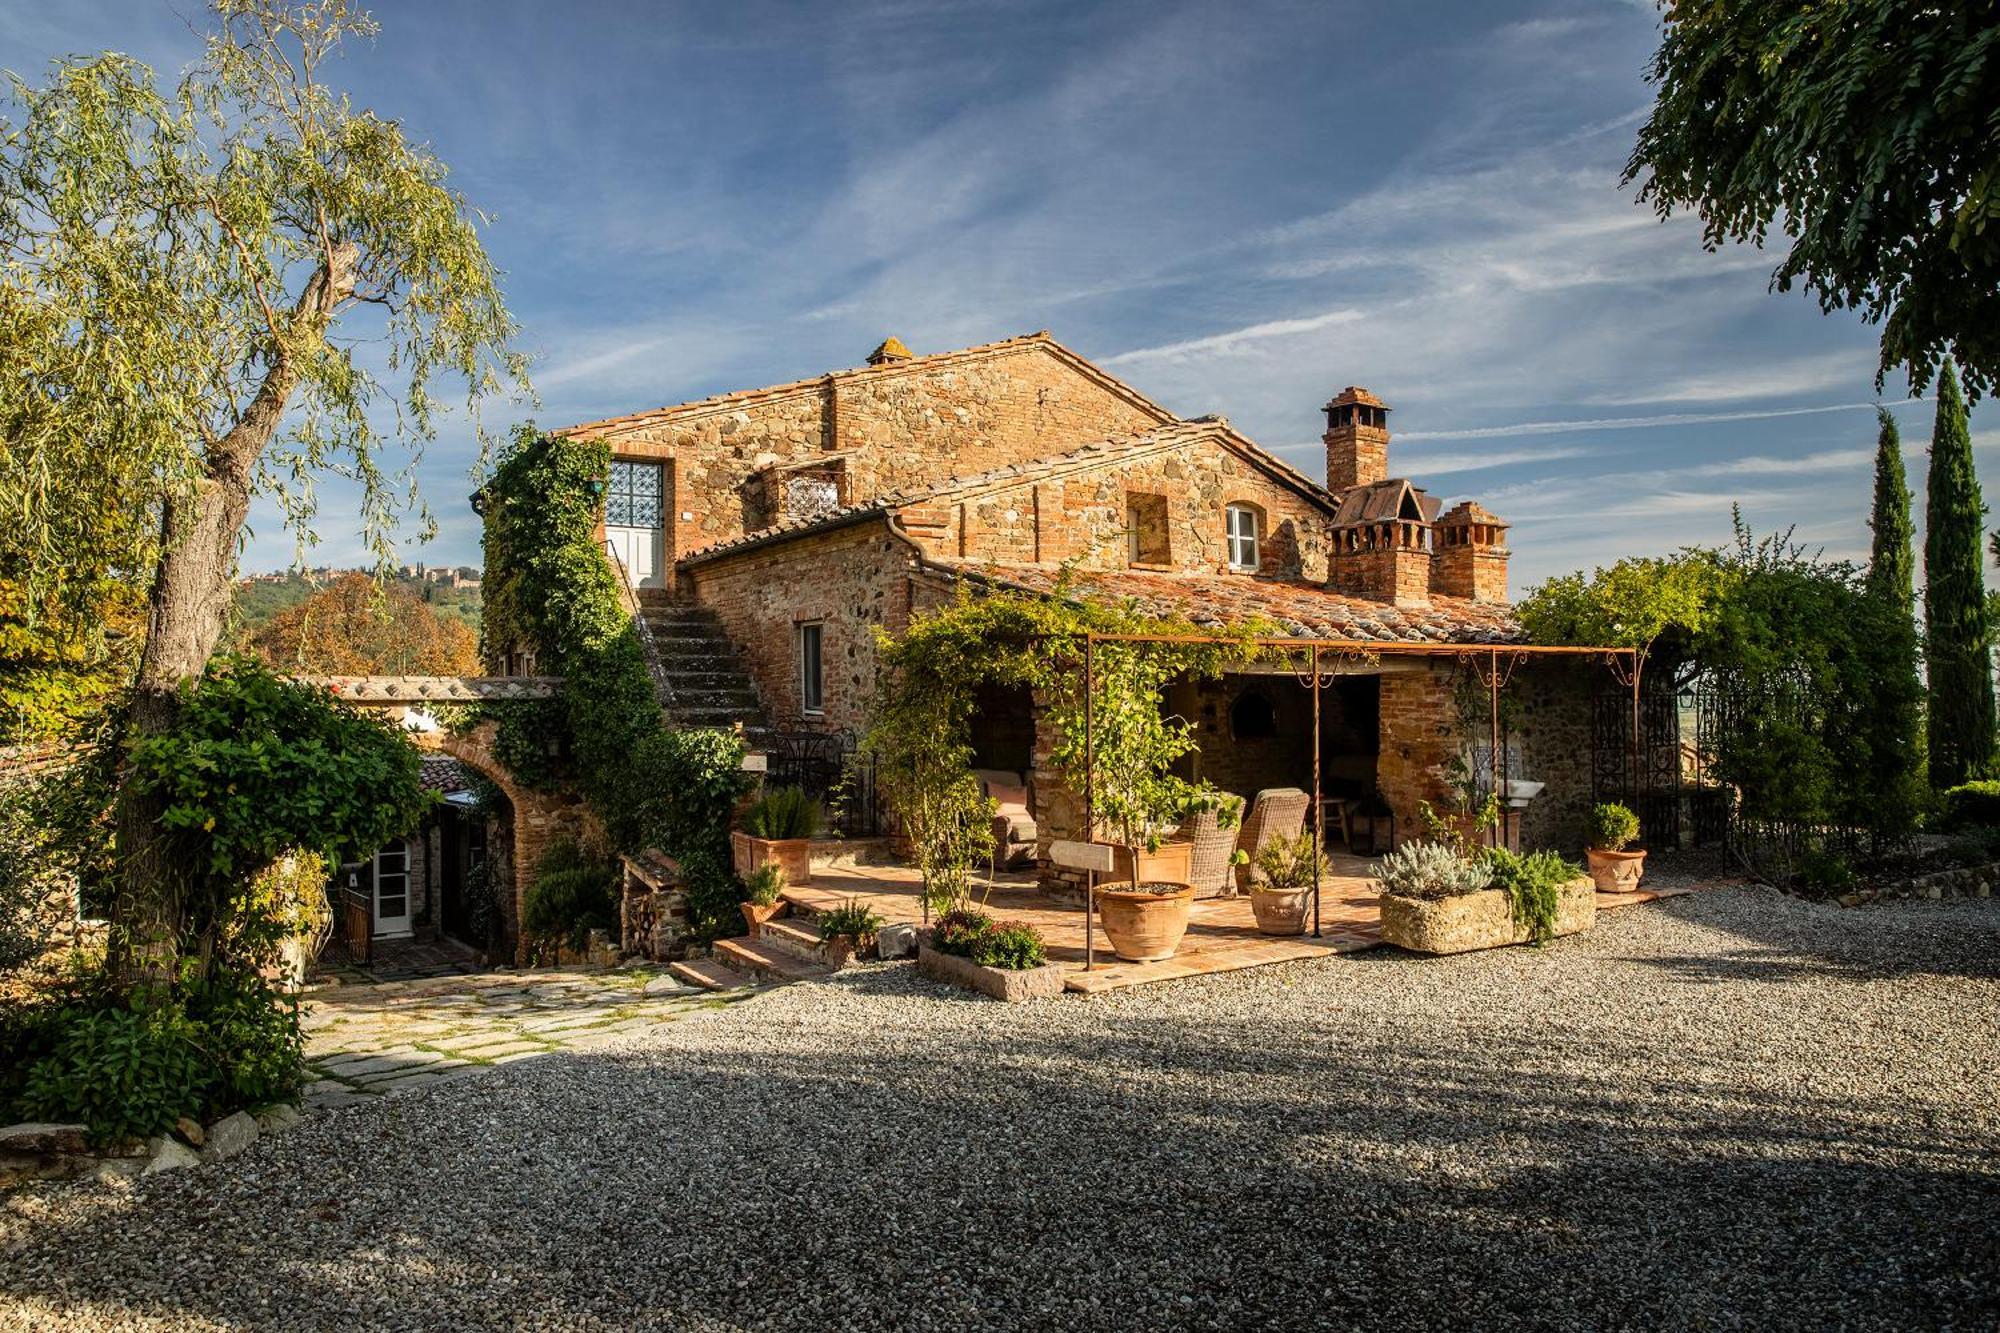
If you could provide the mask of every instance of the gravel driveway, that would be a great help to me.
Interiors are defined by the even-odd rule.
[[[230,1162],[122,1188],[45,1187],[0,1206],[0,1327],[1147,1328],[1995,1328],[2000,1306],[2000,900],[1829,908],[1741,888],[1615,913],[1584,938],[1422,963],[1389,951],[1019,1007],[961,998],[890,966],[786,988],[607,1043],[324,1114]]]

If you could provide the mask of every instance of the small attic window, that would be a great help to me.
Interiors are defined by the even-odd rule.
[[[1250,505],[1233,504],[1226,507],[1227,563],[1232,570],[1255,572],[1259,568],[1261,527],[1259,511]]]
[[[1168,506],[1166,496],[1132,493],[1127,500],[1128,562],[1134,565],[1167,565],[1171,560],[1168,526]]]

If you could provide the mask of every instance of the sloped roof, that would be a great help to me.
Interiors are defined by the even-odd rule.
[[[1339,593],[1315,583],[1233,574],[1180,574],[1126,569],[1113,571],[1070,570],[1069,587],[1076,595],[1100,602],[1130,601],[1149,616],[1179,615],[1201,626],[1220,628],[1260,619],[1272,621],[1291,637],[1459,644],[1505,643],[1519,639],[1520,631],[1507,607],[1433,595],[1428,607],[1399,607]],[[1064,575],[1046,568],[965,561],[933,561],[932,565],[983,581],[1042,595],[1054,593]]]
[[[684,565],[810,533],[836,530],[904,507],[1055,479],[1167,451],[1212,438],[1330,511],[1336,502],[1330,493],[1233,430],[1224,418],[1212,416],[1173,422],[1145,432],[1094,442],[1071,450],[916,487],[902,488],[811,516],[781,520],[757,531],[722,540],[679,556],[677,563]]]
[[[1164,423],[1174,420],[1174,415],[1125,383],[1053,339],[1048,329],[977,346],[831,371],[810,378],[758,388],[740,390],[566,427],[550,433],[559,436],[593,436],[648,427],[679,417],[738,408],[824,390],[832,382],[924,372],[966,362],[996,358],[1030,348],[1043,348],[1083,375]]]
[[[1442,502],[1405,479],[1393,478],[1368,485],[1351,487],[1342,493],[1334,518],[1335,525],[1341,527],[1408,517],[1405,506],[1415,508],[1419,520],[1428,523],[1436,520]]]
[[[420,783],[426,790],[446,795],[471,789],[471,776],[467,768],[457,759],[442,755],[423,755],[420,761]]]

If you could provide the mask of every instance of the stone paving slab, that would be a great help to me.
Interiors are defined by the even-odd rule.
[[[473,1075],[489,1068],[560,1051],[589,1049],[726,999],[676,986],[672,991],[647,990],[666,975],[662,969],[647,967],[593,972],[562,971],[494,973],[333,988],[310,995],[303,1020],[312,1079],[305,1092],[307,1106],[336,1107]]]

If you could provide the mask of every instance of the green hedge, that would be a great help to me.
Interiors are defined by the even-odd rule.
[[[1947,789],[1942,796],[1940,823],[1947,831],[2000,826],[2000,780],[1978,780]]]

